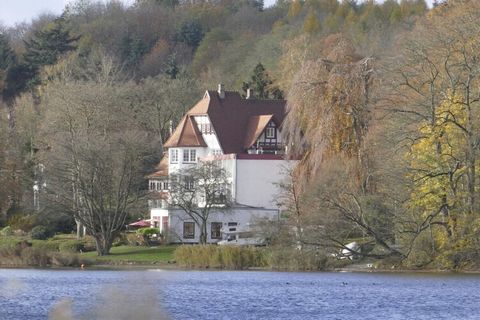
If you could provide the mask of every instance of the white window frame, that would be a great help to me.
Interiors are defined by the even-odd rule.
[[[276,131],[275,127],[267,127],[265,133],[266,138],[270,139],[274,139],[276,136]]]
[[[214,149],[212,152],[213,155],[216,156],[223,155],[223,153],[221,149]]]
[[[178,149],[170,149],[170,163],[174,164],[178,163]]]
[[[184,149],[183,152],[183,163],[195,163],[197,162],[196,149]]]

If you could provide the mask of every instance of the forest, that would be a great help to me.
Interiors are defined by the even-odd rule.
[[[106,212],[110,222],[128,212],[132,220],[147,209],[142,196],[148,187],[144,177],[162,157],[162,145],[168,137],[170,129],[204,92],[222,82],[228,90],[244,92],[251,87],[259,98],[286,98],[288,115],[282,129],[291,157],[301,159],[295,169],[288,173],[279,198],[285,207],[283,222],[272,230],[272,244],[318,250],[341,249],[354,238],[363,245],[360,255],[409,267],[451,269],[480,267],[480,201],[479,197],[480,99],[480,2],[472,0],[435,1],[430,9],[424,0],[386,0],[380,3],[370,0],[279,0],[269,8],[261,0],[137,0],[131,7],[114,0],[107,3],[79,0],[68,5],[60,16],[40,15],[32,23],[0,28],[0,226],[27,232],[40,226],[51,233],[73,231],[75,224],[73,217],[83,210]],[[81,208],[80,203],[88,203],[88,209]]]

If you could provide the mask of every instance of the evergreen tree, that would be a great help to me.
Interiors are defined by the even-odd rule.
[[[0,33],[0,90],[2,93],[2,98],[6,97],[5,96],[5,89],[8,85],[7,80],[9,71],[16,63],[16,57],[10,45],[8,38],[4,34]]]
[[[147,47],[144,42],[140,38],[127,34],[123,38],[119,48],[121,60],[127,69],[132,70],[136,68],[141,62],[143,57],[147,52]]]
[[[39,69],[43,66],[56,64],[61,55],[76,48],[74,44],[80,37],[72,37],[66,27],[65,19],[62,15],[44,28],[35,32],[30,40],[25,41],[26,52],[23,56],[24,60],[22,68],[24,74],[29,75],[31,79],[23,79],[27,81],[27,88],[38,83],[37,76]]]
[[[201,24],[196,21],[188,21],[183,24],[175,37],[175,41],[184,43],[189,46],[195,51],[197,47],[198,47],[204,36],[204,32]]]
[[[180,70],[177,64],[176,60],[176,56],[177,55],[173,54],[169,56],[166,62],[165,70],[165,74],[167,74],[168,75],[170,79],[176,79]]]
[[[273,81],[264,67],[260,62],[254,69],[251,78],[251,80],[247,82],[243,82],[242,88],[245,93],[247,92],[247,89],[252,89],[255,97],[261,99],[283,99],[283,93],[277,86],[273,86]]]
[[[0,70],[6,70],[14,64],[16,59],[15,54],[12,49],[10,45],[9,41],[6,35],[0,33]]]

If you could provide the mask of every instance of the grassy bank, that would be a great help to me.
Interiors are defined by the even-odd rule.
[[[124,246],[112,247],[110,254],[111,255],[98,257],[96,252],[87,252],[80,255],[98,264],[159,264],[171,262],[174,258],[174,251],[177,246],[172,245],[168,246],[149,247],[137,246]]]
[[[156,247],[134,246],[122,245],[111,248],[111,255],[100,257],[97,256],[93,239],[87,237],[81,240],[76,240],[75,235],[58,235],[47,240],[36,240],[26,236],[21,237],[9,236],[0,236],[0,267],[46,267],[50,266],[59,267],[78,267],[82,265],[149,265],[167,263],[173,259],[173,252],[177,246],[162,246]]]
[[[96,252],[93,239],[87,237],[81,240],[76,240],[74,235],[59,235],[47,240],[33,240],[27,237],[0,237],[0,267],[23,267],[27,266],[40,267],[56,266],[61,267],[78,267],[83,264],[87,266],[103,265],[114,266],[174,266],[189,268],[205,268],[240,270],[256,268],[291,271],[311,271],[330,270],[344,266],[351,263],[347,260],[338,261],[314,250],[298,250],[294,248],[276,247],[247,247],[204,245],[170,245],[149,247],[145,246],[119,245],[112,247],[110,255],[98,257]]]

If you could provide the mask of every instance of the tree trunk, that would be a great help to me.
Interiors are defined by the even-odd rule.
[[[7,113],[8,123],[9,129],[9,133],[10,137],[16,136],[15,135],[16,131],[16,118],[15,111],[16,113],[15,106],[15,102],[12,98],[12,100],[6,101]]]
[[[85,235],[85,231],[83,225],[80,221],[76,220],[75,223],[76,221],[77,233],[77,238],[78,240],[84,237]]]
[[[201,230],[200,236],[199,243],[204,245],[207,244],[207,225],[206,221],[203,221],[201,226],[200,227],[200,232]]]
[[[96,234],[95,237],[97,255],[100,256],[110,255],[110,250],[112,246],[112,240],[113,238],[109,236],[101,234]]]

